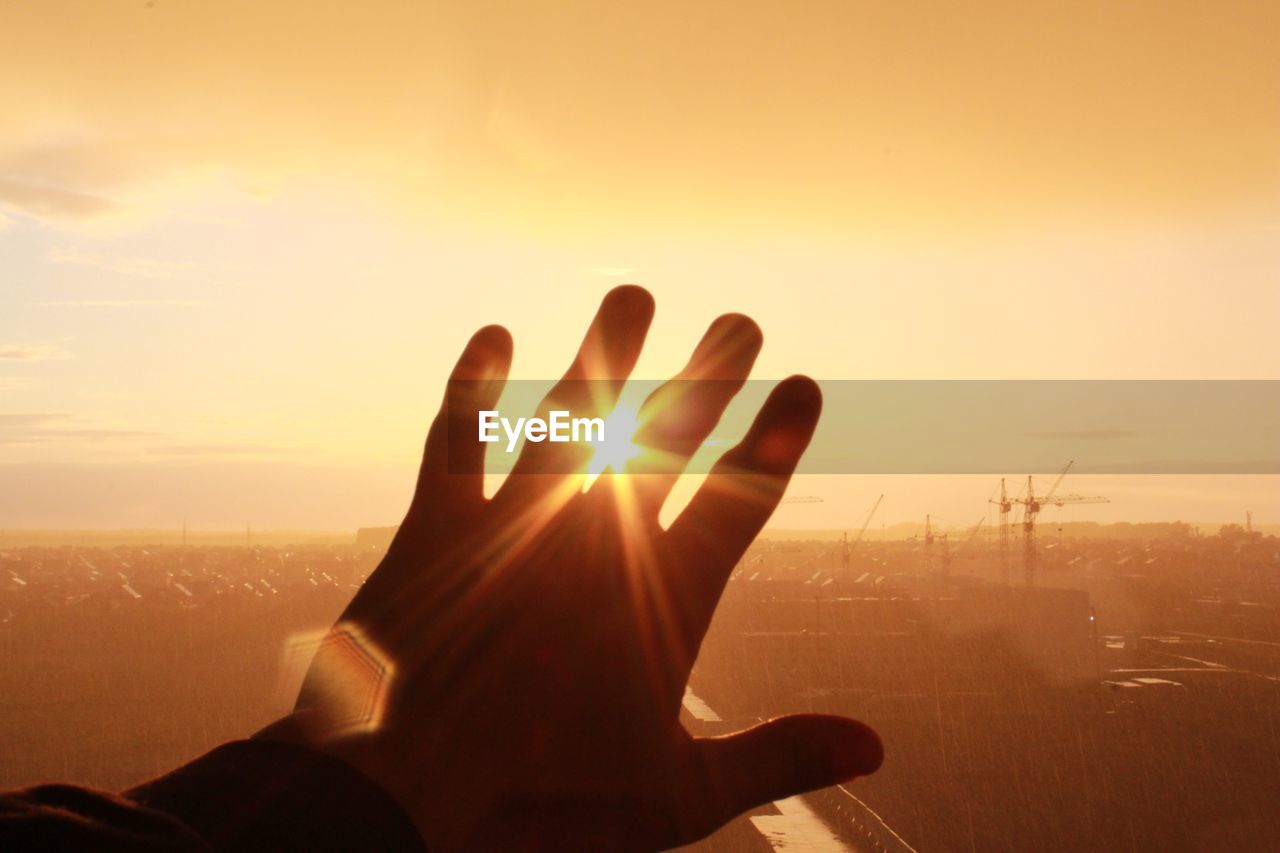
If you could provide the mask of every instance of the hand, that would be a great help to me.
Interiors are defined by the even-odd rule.
[[[584,493],[578,470],[587,463],[587,448],[570,444],[530,443],[493,499],[483,497],[483,443],[447,441],[448,435],[474,435],[478,410],[494,409],[510,366],[512,343],[505,328],[489,326],[473,336],[452,373],[444,409],[430,430],[415,497],[388,553],[323,644],[305,681],[296,712],[264,735],[298,741],[347,760],[390,792],[412,816],[431,850],[651,850],[697,840],[747,808],[875,771],[883,755],[876,733],[856,721],[814,714],[781,718],[726,738],[691,738],[677,720],[685,685],[728,574],[775,508],[818,420],[822,397],[812,380],[795,376],[777,385],[742,442],[721,459],[683,514],[664,532],[657,513],[692,452],[703,442],[750,371],[763,339],[749,318],[727,314],[712,325],[677,380],[658,389],[642,409],[637,443],[649,449],[619,473],[606,472]],[[652,297],[630,285],[607,294],[569,371],[543,404],[586,416],[607,415],[638,357],[653,313]]]

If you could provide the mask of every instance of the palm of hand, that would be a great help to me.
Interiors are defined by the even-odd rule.
[[[873,771],[881,759],[875,733],[851,720],[811,715],[782,718],[728,738],[695,739],[677,719],[685,684],[727,575],[775,506],[815,424],[821,400],[810,380],[788,379],[775,390],[743,442],[724,457],[686,511],[664,532],[656,515],[675,478],[747,374],[760,346],[759,331],[748,319],[728,316],[713,325],[680,378],[714,382],[672,385],[641,413],[644,444],[662,452],[600,477],[584,494],[571,472],[582,449],[529,444],[515,471],[491,501],[485,498],[476,458],[483,446],[449,446],[450,426],[475,423],[476,412],[496,402],[510,361],[510,337],[494,326],[478,332],[464,353],[428,443],[416,495],[396,541],[339,622],[389,667],[373,727],[344,737],[330,736],[343,688],[350,643],[322,646],[299,701],[299,712],[330,720],[310,727],[306,740],[344,758],[382,785],[408,809],[433,849],[656,849],[700,838],[747,807]],[[572,368],[552,396],[577,411],[609,407],[638,354],[653,309],[647,292],[621,287],[606,298]]]

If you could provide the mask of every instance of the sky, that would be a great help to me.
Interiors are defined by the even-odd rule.
[[[601,294],[620,281],[642,282],[658,297],[658,315],[637,375],[653,379],[676,371],[708,322],[726,310],[754,315],[767,336],[755,377],[883,378],[1278,378],[1280,301],[1280,5],[1263,2],[1014,3],[241,3],[0,1],[0,517],[0,527],[218,526],[342,527],[394,522],[410,490],[414,461],[452,359],[476,326],[500,321],[516,336],[515,377],[550,378],[562,371]],[[1280,489],[1272,477],[1099,482],[1120,499],[1087,517],[1225,519],[1280,516]],[[987,497],[985,484],[827,480],[796,485],[830,495],[823,505],[783,507],[781,525],[841,526],[887,490],[890,522],[934,512],[970,524]]]

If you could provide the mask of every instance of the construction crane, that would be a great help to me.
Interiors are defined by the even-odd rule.
[[[842,568],[847,577],[851,555],[862,539],[868,527],[883,499],[884,495],[882,493],[876,500],[867,514],[853,542],[848,541],[847,531],[843,534],[842,543]]]
[[[929,575],[932,570],[932,548],[935,537],[931,521],[931,516],[926,514],[923,536],[923,554],[924,574]]]
[[[1065,505],[1094,504],[1103,504],[1110,503],[1109,498],[1098,496],[1085,496],[1073,494],[1058,495],[1057,490],[1068,472],[1074,464],[1074,460],[1068,462],[1047,493],[1037,498],[1034,493],[1032,475],[1027,476],[1025,496],[1014,500],[1024,508],[1023,519],[1024,571],[1027,587],[1034,587],[1038,552],[1035,540],[1035,523],[1041,509],[1046,505],[1052,505],[1060,508]]]
[[[950,568],[952,561],[966,550],[976,538],[986,520],[985,514],[969,531],[967,535],[956,549],[952,551],[949,544],[949,535],[946,531],[935,536],[942,541],[941,563],[943,577],[950,577]]]
[[[1009,581],[1009,552],[1010,532],[1009,515],[1011,511],[1013,502],[1008,497],[1005,477],[1001,478],[999,486],[999,501],[988,498],[988,503],[998,507],[999,515],[1000,583],[1007,586]]]

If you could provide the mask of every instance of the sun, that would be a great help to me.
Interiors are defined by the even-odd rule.
[[[625,469],[627,463],[643,451],[633,440],[639,426],[638,414],[635,408],[625,404],[619,404],[604,421],[603,440],[595,443],[595,450],[587,469],[589,476],[593,479],[608,467],[618,474]]]

